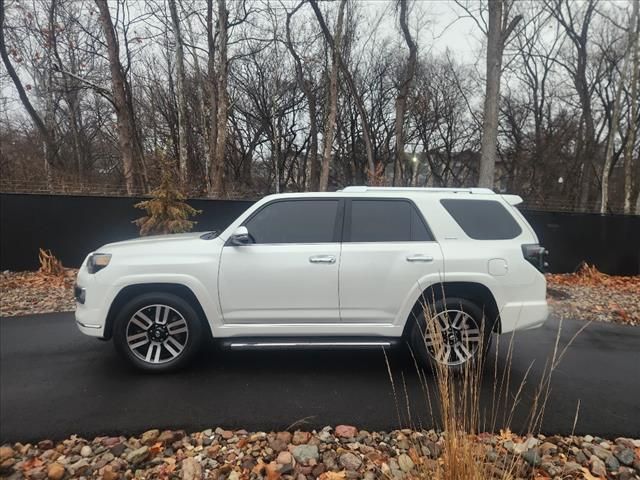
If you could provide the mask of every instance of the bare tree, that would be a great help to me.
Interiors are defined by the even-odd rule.
[[[331,47],[331,62],[328,83],[328,88],[323,136],[323,149],[321,170],[319,188],[320,191],[327,191],[336,124],[338,97],[338,76],[340,61],[340,51],[342,40],[344,17],[344,13],[346,5],[346,0],[341,0],[338,11],[335,30]]]
[[[622,93],[626,80],[630,59],[631,51],[636,48],[634,44],[638,10],[637,8],[638,2],[634,2],[632,17],[631,15],[629,22],[629,30],[628,39],[622,64],[622,70],[619,77],[617,88],[614,84],[615,93],[615,97],[612,108],[611,119],[607,145],[601,179],[601,194],[600,213],[604,214],[608,211],[609,195],[609,179],[613,162],[614,146],[615,140],[619,127],[621,112],[621,103]],[[628,134],[634,129],[631,125]],[[634,117],[632,116],[632,122]]]
[[[632,52],[630,84],[630,119],[624,155],[624,201],[623,210],[625,214],[630,214],[632,210],[633,166],[633,152],[637,134],[639,120],[638,117],[638,84],[640,81],[640,61],[639,63],[640,49],[639,33],[640,29],[640,15],[638,11],[640,0],[633,0],[632,21],[629,34],[629,48]],[[638,200],[636,214],[640,214],[640,188],[637,194]],[[640,168],[640,158],[637,162]],[[640,184],[640,178],[636,179]]]
[[[596,127],[592,108],[590,83],[588,77],[588,63],[589,59],[588,44],[590,26],[594,15],[598,0],[587,0],[584,4],[581,14],[571,9],[576,6],[562,0],[545,0],[545,5],[548,10],[563,28],[574,49],[575,57],[565,62],[558,60],[571,77],[581,105],[581,115],[584,126],[584,135],[579,136],[576,157],[581,159],[581,182],[579,202],[579,207],[584,210],[588,201],[593,177],[595,173],[594,158],[597,144],[596,137]]]
[[[185,89],[186,78],[184,60],[184,44],[181,32],[181,24],[176,4],[176,0],[168,0],[175,41],[176,85],[176,92],[178,116],[179,160],[179,171],[181,184],[185,187],[189,179],[188,162],[188,116],[187,101]]]
[[[130,89],[120,58],[119,44],[109,9],[108,0],[94,0],[100,12],[100,20],[105,38],[110,68],[113,97],[117,120],[118,141],[127,193],[131,195],[136,191],[136,174],[137,166],[142,163],[142,154],[137,136],[135,120]]]
[[[310,137],[309,152],[309,159],[310,167],[308,189],[312,191],[316,191],[320,189],[320,165],[318,159],[318,139],[317,110],[316,97],[313,91],[313,85],[311,80],[305,76],[301,57],[296,50],[291,37],[291,21],[294,15],[304,4],[304,0],[291,11],[287,13],[286,22],[286,46],[294,60],[295,65],[296,77],[299,88],[304,92],[308,105]]]
[[[402,163],[404,159],[404,123],[408,93],[415,74],[417,61],[417,46],[410,33],[407,20],[408,10],[408,0],[398,0],[398,5],[400,10],[399,21],[403,36],[409,50],[409,55],[403,77],[401,81],[396,99],[395,110],[395,151],[394,162],[393,185],[397,184],[401,178],[402,174]]]
[[[13,66],[7,50],[4,33],[5,27],[5,9],[4,0],[0,0],[0,55],[8,73],[18,93],[21,102],[39,133],[43,145],[45,170],[48,182],[49,184],[51,180],[51,169],[54,162],[55,154],[55,147],[52,134],[38,113],[33,106],[17,73]]]
[[[226,5],[226,0],[217,0],[218,28],[217,62],[216,95],[217,106],[215,155],[211,170],[212,180],[212,192],[219,196],[225,193],[225,150],[226,144],[229,101],[227,88],[228,78],[228,53],[227,49],[228,41],[228,11]]]
[[[366,151],[368,170],[368,174],[370,181],[375,175],[376,170],[370,128],[367,114],[362,97],[359,93],[352,75],[344,61],[339,50],[334,48],[334,40],[318,6],[317,0],[309,0],[325,38],[330,47],[332,52],[337,52],[337,59],[340,70],[343,75],[353,99],[362,123],[362,133]]]
[[[484,112],[480,166],[478,186],[493,188],[494,184],[499,115],[500,89],[502,72],[503,54],[508,40],[517,25],[523,18],[521,14],[511,15],[515,0],[496,0],[488,2],[488,25],[482,17],[482,12],[472,14],[467,6],[456,0],[476,21],[487,38],[486,51],[486,72]]]

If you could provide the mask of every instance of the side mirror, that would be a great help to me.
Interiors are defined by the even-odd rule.
[[[230,238],[230,243],[235,246],[240,246],[247,245],[252,243],[252,241],[247,228],[244,226],[239,226],[235,231]]]

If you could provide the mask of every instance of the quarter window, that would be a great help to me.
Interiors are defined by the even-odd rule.
[[[347,238],[352,242],[394,242],[417,241],[429,241],[433,240],[421,216],[410,202],[401,200],[351,200],[351,216]]]
[[[512,239],[518,236],[522,231],[520,226],[513,217],[500,202],[491,200],[442,199],[441,203],[447,211],[470,238],[478,240],[493,240]]]
[[[246,228],[256,244],[298,243],[326,243],[334,241],[334,234],[339,201],[335,200],[310,200],[278,201],[267,205],[245,223]]]

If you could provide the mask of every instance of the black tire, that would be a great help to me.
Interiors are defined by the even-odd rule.
[[[422,307],[413,321],[408,340],[416,358],[423,366],[433,368],[436,362],[448,365],[450,371],[457,373],[462,372],[470,362],[486,358],[486,354],[491,345],[493,324],[496,319],[490,319],[483,315],[483,309],[475,303],[467,299],[461,298],[446,298],[427,305],[426,309]],[[456,364],[450,364],[446,362],[441,362],[436,358],[435,349],[429,347],[424,335],[428,332],[434,332],[433,328],[428,330],[426,314],[430,315],[429,321],[437,321],[436,317],[443,315],[447,312],[451,312],[451,316],[455,316],[459,310],[475,322],[479,330],[480,341],[472,357],[463,362]],[[466,342],[464,346],[470,346]]]
[[[114,345],[118,353],[130,363],[138,369],[149,372],[163,372],[174,371],[186,366],[200,348],[205,331],[201,320],[192,305],[187,301],[179,296],[164,292],[150,292],[134,297],[124,305],[118,313],[115,319],[113,334]],[[184,344],[181,351],[174,357],[172,351],[179,350],[170,344],[168,348],[165,343],[149,341],[151,327],[156,327],[155,323],[151,325],[146,336],[150,349],[152,342],[156,344],[153,351],[154,357],[158,350],[163,358],[157,363],[150,362],[140,357],[144,352],[144,345],[135,350],[130,348],[127,338],[127,330],[136,327],[129,322],[133,316],[139,312],[147,313],[147,319],[152,309],[158,306],[169,307],[165,321],[168,327],[173,316],[173,324],[180,323],[179,330],[183,330],[186,323],[186,331],[175,335],[175,338],[184,339]],[[143,334],[145,330],[139,329],[138,337]],[[166,331],[167,337],[172,336]]]

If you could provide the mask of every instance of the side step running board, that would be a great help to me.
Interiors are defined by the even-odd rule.
[[[277,337],[279,338],[263,337],[248,337],[246,338],[240,338],[224,339],[221,344],[226,348],[235,350],[246,349],[325,349],[348,348],[370,348],[391,347],[397,345],[402,339],[394,338],[377,337],[371,338],[361,337],[357,338],[349,337],[342,338],[338,337],[330,338],[323,337],[309,338]]]

